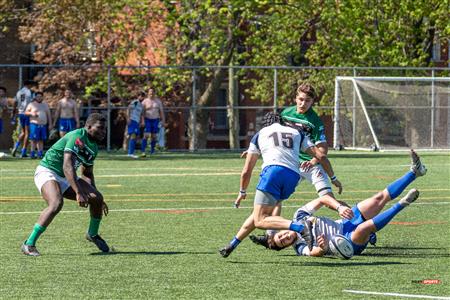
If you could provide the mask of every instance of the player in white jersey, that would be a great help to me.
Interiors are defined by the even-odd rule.
[[[329,246],[329,242],[334,235],[339,234],[344,236],[352,245],[355,256],[361,254],[367,246],[370,236],[383,228],[402,210],[418,198],[419,192],[415,189],[410,190],[405,197],[388,209],[381,212],[386,204],[400,195],[406,188],[411,183],[418,177],[425,175],[427,170],[420,160],[419,156],[411,149],[411,154],[412,162],[410,171],[400,178],[390,184],[382,191],[367,199],[356,204],[352,209],[354,216],[351,220],[341,219],[335,221],[325,217],[316,217],[312,215],[324,205],[323,198],[316,199],[308,203],[297,210],[294,215],[294,221],[301,222],[302,220],[307,228],[300,234],[293,231],[284,230],[277,233],[272,237],[268,236],[261,236],[259,237],[251,236],[252,241],[273,250],[280,250],[292,245],[297,255],[316,256],[333,255],[330,250]]]
[[[32,85],[32,81],[25,81],[24,86],[18,91],[16,95],[12,113],[11,120],[16,120],[17,116],[19,117],[20,132],[17,141],[14,146],[12,150],[12,155],[14,157],[22,142],[23,146],[21,152],[21,157],[27,157],[27,150],[29,131],[30,120],[28,116],[25,115],[25,111],[28,105],[32,101],[33,97],[33,93],[30,89]]]
[[[145,94],[146,93],[142,92],[138,94],[138,98],[134,100],[129,104],[127,114],[128,118],[127,131],[129,139],[128,156],[134,158],[138,157],[133,153],[135,152],[136,140],[137,136],[139,136],[140,132],[140,125],[142,121],[143,115],[143,107],[142,102],[145,98]],[[145,150],[143,153],[145,154]]]
[[[287,198],[293,193],[300,178],[299,161],[298,155],[300,150],[305,151],[318,159],[322,164],[329,176],[334,176],[333,171],[328,160],[303,133],[295,129],[280,124],[280,116],[275,113],[269,113],[264,116],[263,127],[252,139],[241,176],[240,183],[240,191],[234,206],[239,207],[241,201],[246,198],[246,190],[251,178],[251,174],[259,156],[263,156],[263,164],[259,182],[256,189],[253,212],[246,220],[237,234],[230,243],[218,252],[224,257],[228,257],[241,241],[256,228],[265,229],[289,229],[299,233],[303,230],[304,226],[295,220],[290,221],[279,216],[272,216],[272,212],[279,203]],[[336,200],[335,206],[340,205]]]
[[[155,148],[157,141],[157,135],[159,132],[159,125],[161,122],[161,126],[165,126],[165,119],[162,101],[155,96],[154,90],[151,87],[148,92],[148,97],[142,102],[144,113],[145,128],[144,131],[144,137],[141,144],[142,156],[145,157],[146,155],[145,153],[147,145],[147,139],[151,136],[150,147],[150,153],[153,154],[155,150]]]
[[[52,122],[50,111],[49,107],[47,103],[43,102],[43,92],[36,92],[34,100],[27,107],[25,114],[30,117],[30,135],[31,147],[30,156],[33,160],[36,156],[35,150],[37,147],[37,155],[39,159],[43,158],[43,151],[44,141],[47,140],[47,130],[52,128],[47,128]]]

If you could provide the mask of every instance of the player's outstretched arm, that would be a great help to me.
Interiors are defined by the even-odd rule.
[[[241,201],[246,198],[246,190],[250,182],[252,172],[255,166],[259,156],[259,154],[255,153],[248,153],[243,169],[241,173],[240,184],[240,189],[239,194],[236,200],[235,201],[235,207],[238,208],[240,204]]]

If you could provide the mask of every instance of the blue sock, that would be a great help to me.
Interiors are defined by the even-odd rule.
[[[416,175],[411,171],[409,171],[402,177],[398,179],[389,185],[388,184],[387,189],[391,199],[394,199],[399,196],[410,183],[416,179]]]
[[[43,156],[43,151],[42,150],[38,150],[38,154],[37,154],[39,158],[42,158]]]
[[[150,144],[151,144],[151,153],[154,153],[155,151],[156,141],[152,140]]]
[[[390,208],[379,214],[372,219],[374,223],[377,230],[378,231],[380,230],[388,224],[404,207],[398,203],[396,203]]]
[[[27,149],[26,148],[22,148],[21,153],[22,156],[25,156],[27,152]]]
[[[230,246],[233,250],[234,249],[239,245],[241,241],[236,237],[234,237],[232,241],[230,242]]]
[[[296,231],[294,232],[302,233],[300,232],[304,229],[304,225],[303,225],[298,222],[292,222],[289,227],[289,230]]]
[[[18,149],[20,145],[20,141],[17,141],[15,144],[14,148],[17,149]]]
[[[129,144],[128,154],[134,154],[135,151],[136,141],[135,139],[130,139]]]
[[[31,158],[35,158],[35,151],[33,150],[31,151],[30,152],[30,156]]]
[[[147,145],[147,139],[143,139],[141,143],[141,152],[144,153],[145,153]]]

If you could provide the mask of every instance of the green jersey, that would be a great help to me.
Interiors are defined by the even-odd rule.
[[[322,121],[314,110],[311,107],[305,114],[297,113],[297,106],[293,106],[287,108],[282,111],[281,116],[284,121],[293,125],[301,130],[306,133],[313,143],[317,144],[322,143],[326,143],[326,139],[324,131],[324,126]],[[299,157],[301,162],[308,161],[312,159],[312,157],[306,153],[301,151]]]
[[[84,127],[70,132],[60,139],[49,149],[40,163],[43,166],[53,171],[61,177],[65,177],[63,169],[64,152],[72,152],[75,156],[75,169],[77,170],[80,165],[88,167],[93,165],[93,162],[98,153],[98,148],[97,144],[89,139],[87,131]]]

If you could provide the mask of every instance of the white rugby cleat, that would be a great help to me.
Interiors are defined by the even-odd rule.
[[[411,171],[418,177],[423,176],[426,174],[427,170],[424,164],[422,164],[422,163],[419,156],[417,154],[412,148],[411,150]]]
[[[403,198],[399,200],[399,204],[403,206],[407,206],[414,202],[414,201],[418,199],[420,193],[419,192],[417,189],[411,189]]]

